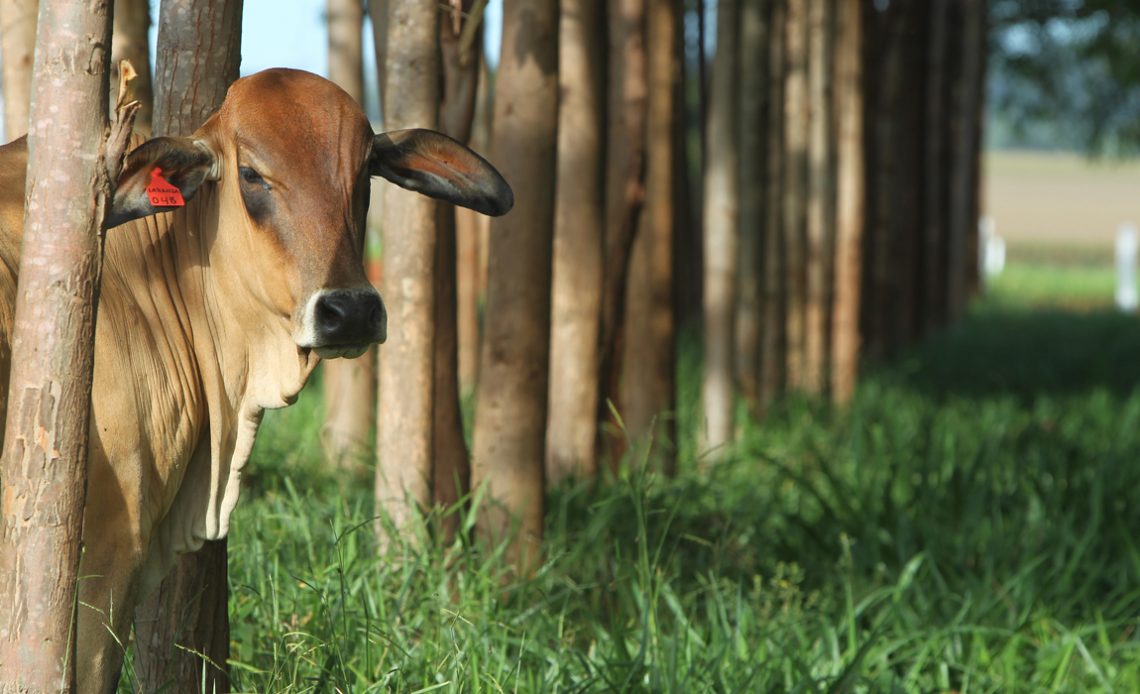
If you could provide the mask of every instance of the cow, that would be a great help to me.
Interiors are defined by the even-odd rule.
[[[115,691],[135,605],[159,584],[179,553],[196,551],[206,540],[224,538],[263,411],[292,404],[321,358],[357,357],[386,337],[387,316],[381,297],[364,276],[362,256],[371,176],[381,176],[403,187],[491,215],[505,214],[513,204],[512,190],[493,166],[463,145],[433,130],[408,130],[376,135],[357,103],[335,84],[307,72],[275,68],[234,81],[220,109],[189,137],[157,137],[144,142],[128,154],[109,209],[96,334],[83,557],[80,571],[77,669],[85,691]],[[25,138],[0,147],[0,392],[7,391],[27,158]]]

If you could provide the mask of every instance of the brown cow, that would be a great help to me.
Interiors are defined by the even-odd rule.
[[[432,131],[414,130],[375,135],[357,104],[335,84],[309,73],[276,68],[234,82],[220,110],[190,138],[152,138],[130,153],[110,210],[97,329],[83,563],[81,567],[78,669],[85,691],[114,691],[135,604],[161,581],[178,553],[196,550],[205,541],[224,537],[263,411],[292,404],[320,358],[355,357],[385,338],[386,316],[382,300],[362,272],[362,252],[371,176],[380,175],[406,188],[490,214],[504,214],[513,204],[511,189],[491,165],[459,143]],[[0,149],[0,380],[6,393],[28,149],[22,138]],[[187,204],[180,207],[155,207],[146,189],[158,175],[178,187]]]

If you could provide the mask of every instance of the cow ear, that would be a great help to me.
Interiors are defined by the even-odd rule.
[[[369,160],[369,174],[383,177],[404,188],[475,210],[491,216],[503,215],[513,207],[514,197],[511,188],[496,169],[483,158],[459,142],[438,132],[422,129],[410,129],[383,133],[375,136]]]
[[[177,208],[193,197],[206,178],[216,179],[217,157],[204,142],[190,138],[158,137],[149,140],[130,152],[116,186],[113,202],[106,216],[106,227],[110,228],[132,220]]]

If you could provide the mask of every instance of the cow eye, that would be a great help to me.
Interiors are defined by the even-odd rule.
[[[257,171],[250,167],[246,166],[239,166],[239,173],[243,181],[248,184],[262,185],[268,187],[265,180]]]

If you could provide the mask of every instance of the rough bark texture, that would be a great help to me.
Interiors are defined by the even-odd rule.
[[[153,86],[150,53],[149,30],[151,25],[150,0],[115,0],[111,66],[112,84],[117,84],[119,63],[123,60],[129,60],[136,72],[136,78],[131,82],[132,96],[141,103],[135,122],[136,130],[149,133],[152,127],[153,103]]]
[[[836,73],[838,122],[837,161],[837,206],[835,264],[835,302],[833,308],[831,395],[834,401],[845,404],[852,397],[858,372],[858,360],[860,348],[859,317],[862,275],[862,247],[865,221],[864,216],[865,177],[864,144],[862,13],[856,0],[841,0],[838,20],[839,28],[836,52]]]
[[[134,666],[141,691],[157,691],[166,685],[172,691],[229,691],[229,679],[226,665],[229,655],[228,582],[225,540],[207,542],[200,551],[180,557],[174,569],[154,594],[138,605],[135,617],[136,649]],[[189,135],[221,105],[228,87],[239,76],[242,0],[164,0],[161,7],[155,75],[155,100],[153,128],[156,135]],[[210,663],[204,667],[202,657],[191,652],[203,654]]]
[[[704,369],[702,381],[702,396],[705,420],[704,443],[710,448],[722,447],[732,441],[734,430],[734,329],[737,273],[739,166],[738,160],[739,130],[739,5],[737,0],[721,0],[717,12],[717,50],[713,69],[708,121],[708,151],[705,175],[705,214]]]
[[[119,163],[104,162],[102,154],[108,112],[107,85],[111,23],[107,5],[43,0],[38,20],[41,26],[31,101],[26,217],[12,340],[12,370],[8,393],[8,411],[0,473],[4,485],[0,499],[0,605],[0,690],[16,692],[75,691],[74,625],[76,616],[76,589],[86,488],[88,433],[94,354],[94,331],[101,263],[103,213]]]
[[[371,348],[365,356],[355,359],[337,359],[322,363],[325,409],[325,415],[321,433],[321,442],[326,458],[339,468],[356,472],[366,467],[375,415],[376,387],[376,348]],[[364,83],[362,55],[363,5],[359,0],[327,0],[329,55],[328,78],[339,85],[359,103],[364,104]]]
[[[832,48],[834,41],[833,0],[809,0],[809,91],[810,113],[809,140],[809,182],[807,206],[807,243],[805,248],[806,278],[803,378],[802,385],[807,393],[822,394],[828,386],[834,231],[835,189],[833,166]]]
[[[377,182],[384,187],[383,225],[384,273],[382,291],[392,328],[380,354],[380,386],[377,426],[377,462],[375,492],[377,507],[393,523],[394,537],[379,523],[376,530],[382,544],[413,536],[417,520],[432,500],[435,334],[435,275],[438,202],[385,182]],[[414,127],[437,129],[440,101],[439,3],[435,0],[388,0],[384,94],[397,97],[384,100],[385,129],[392,130]]]
[[[452,510],[469,491],[470,463],[463,427],[459,397],[457,304],[458,292],[457,208],[450,205],[439,205],[438,210],[435,280],[435,317],[434,472],[434,503]],[[473,0],[454,0],[440,25],[440,40],[443,82],[440,118],[441,130],[462,143],[471,137],[480,71],[481,30],[468,24],[481,22],[481,16],[472,16]],[[459,527],[461,513],[452,512],[444,514],[441,530],[443,542],[450,543]],[[467,33],[473,40],[463,39]]]
[[[622,365],[622,332],[630,258],[644,203],[647,84],[646,36],[645,32],[646,0],[618,0],[608,4],[609,72],[605,165],[605,227],[603,239],[603,269],[600,328],[598,419],[600,423],[599,452],[613,468],[619,465],[627,438],[612,417],[609,402],[622,409],[618,388]]]
[[[634,245],[630,271],[628,301],[626,314],[621,399],[625,421],[630,437],[636,442],[650,441],[652,448],[649,455],[636,457],[631,463],[647,460],[669,474],[675,470],[675,345],[673,259],[676,201],[676,143],[680,69],[677,27],[679,19],[676,4],[670,0],[649,0],[647,23],[648,64],[648,96],[645,212],[641,218],[642,226]]]
[[[602,283],[603,195],[603,140],[602,119],[605,76],[602,44],[604,4],[598,0],[562,0],[560,21],[559,112],[556,207],[553,260],[552,314],[558,318],[551,326],[550,355],[550,384],[546,463],[547,482],[555,484],[568,477],[589,478],[595,474],[598,413],[599,323]]]
[[[740,238],[738,280],[739,293],[736,320],[736,377],[743,394],[751,404],[757,401],[760,386],[759,371],[761,364],[761,328],[764,317],[763,303],[764,255],[767,234],[765,197],[768,189],[767,168],[769,76],[769,3],[759,0],[743,0],[741,12],[741,54],[742,68],[740,76],[741,107],[740,152]]]
[[[531,574],[540,559],[543,516],[543,463],[547,397],[550,321],[550,281],[554,212],[554,191],[558,81],[558,3],[554,0],[505,0],[503,15],[503,40],[494,109],[492,159],[514,189],[516,204],[512,213],[492,221],[484,340],[482,346],[474,438],[473,486],[488,485],[477,526],[480,536],[495,543],[506,538],[513,525],[520,529],[508,549],[507,559],[520,574]]]
[[[31,92],[34,42],[36,38],[37,0],[0,0],[0,61],[2,70],[4,106],[5,141],[11,141],[28,131],[28,117]]]

